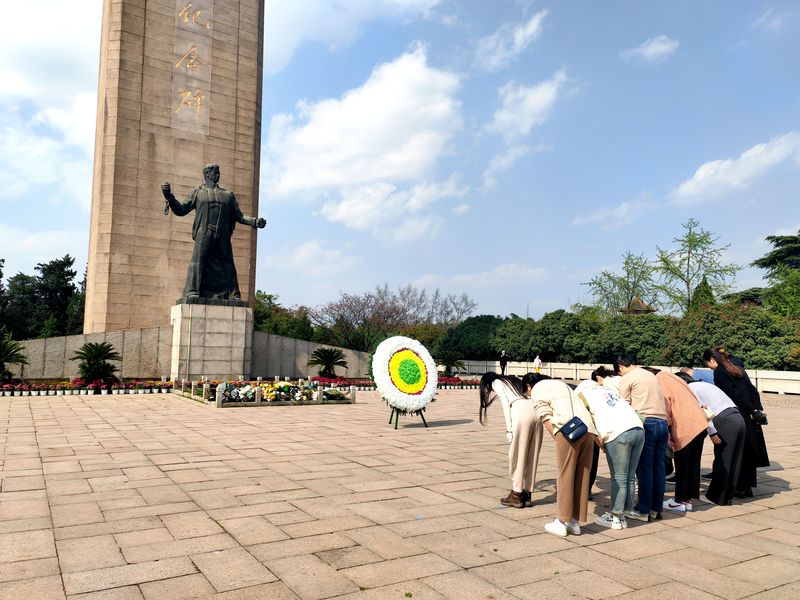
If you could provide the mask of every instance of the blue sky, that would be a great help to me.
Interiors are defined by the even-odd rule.
[[[624,250],[654,256],[656,245],[667,247],[690,216],[731,244],[727,259],[745,265],[768,249],[763,237],[800,227],[800,87],[796,59],[800,52],[800,6],[793,2],[693,2],[631,3],[447,0],[283,0],[267,2],[260,211],[270,223],[258,236],[257,288],[279,295],[282,303],[316,305],[336,297],[339,291],[359,292],[385,282],[468,293],[479,302],[479,313],[540,315],[545,311],[591,300],[583,283],[604,268],[617,269]],[[101,4],[87,0],[80,14],[59,0],[10,5],[12,27],[0,39],[0,142],[4,187],[0,193],[0,257],[6,259],[5,277],[69,252],[82,267],[86,262]],[[736,288],[760,284],[760,273],[748,268],[737,277]]]

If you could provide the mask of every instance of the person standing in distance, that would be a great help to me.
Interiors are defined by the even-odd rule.
[[[500,371],[501,375],[505,375],[508,362],[509,362],[509,358],[505,351],[501,351],[501,354],[499,360],[500,367]]]

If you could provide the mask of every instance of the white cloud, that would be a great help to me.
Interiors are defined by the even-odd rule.
[[[487,127],[488,132],[501,134],[509,141],[527,136],[533,128],[546,120],[564,85],[568,80],[565,70],[561,69],[549,79],[532,86],[524,86],[512,81],[508,82],[498,90],[500,105]]]
[[[404,21],[427,17],[440,0],[271,0],[266,3],[265,26],[265,69],[270,74],[278,73],[288,64],[297,49],[305,42],[318,42],[333,49],[348,45],[358,38],[362,29],[367,22],[380,18]]]
[[[74,95],[82,93],[96,93],[101,26],[102,2],[81,2],[78,10],[75,3],[62,0],[38,0],[34,2],[3,2],[3,20],[6,25],[0,38],[0,81],[4,82],[0,90],[0,99],[24,99],[43,107],[54,106],[64,108],[71,106]]]
[[[750,24],[750,29],[763,29],[774,33],[782,29],[791,13],[783,12],[778,12],[773,9],[775,8],[770,7],[755,20]]]
[[[516,263],[505,263],[484,271],[463,273],[445,277],[433,274],[427,274],[417,279],[414,283],[421,287],[441,286],[445,288],[460,289],[487,288],[518,285],[524,283],[529,283],[542,280],[547,273],[547,269],[543,267],[537,267]]]
[[[30,202],[52,201],[59,202],[65,199],[75,202],[88,212],[91,200],[91,180],[92,174],[91,151],[80,146],[85,142],[78,132],[64,134],[42,125],[48,119],[41,113],[28,120],[22,119],[18,113],[5,112],[0,119],[0,156],[4,157],[0,165],[0,180],[4,181],[3,200],[12,201],[25,198]],[[34,190],[40,197],[34,198],[29,197]],[[41,198],[46,189],[47,198]]]
[[[516,161],[526,156],[550,149],[548,146],[541,144],[535,146],[519,145],[513,145],[507,148],[502,152],[493,157],[483,174],[483,189],[490,189],[497,184],[496,176],[510,169]]]
[[[5,259],[3,278],[5,280],[19,272],[33,276],[35,264],[49,261],[69,254],[76,259],[75,267],[79,275],[78,279],[82,279],[82,273],[85,266],[88,246],[88,230],[63,230],[43,229],[35,231],[0,222],[0,257]]]
[[[540,36],[543,26],[543,22],[548,13],[548,10],[542,10],[535,14],[528,21],[516,25],[510,24],[504,24],[492,34],[480,39],[477,44],[475,55],[475,62],[478,68],[485,71],[497,71],[507,66],[514,60],[534,41]]]
[[[328,278],[349,272],[359,265],[362,260],[358,257],[352,256],[341,250],[327,247],[327,243],[322,240],[311,240],[300,244],[289,253],[271,254],[266,256],[264,263],[266,268],[272,272],[278,271],[306,277],[319,277]]]
[[[270,199],[295,198],[326,199],[321,212],[328,220],[356,229],[371,231],[383,240],[394,242],[437,232],[441,221],[431,206],[442,199],[464,196],[468,190],[454,175],[444,182],[435,182],[434,169],[454,136],[462,127],[460,104],[455,95],[461,85],[458,75],[429,67],[424,47],[419,46],[388,63],[377,66],[366,82],[337,99],[327,99],[314,103],[299,103],[296,114],[281,114],[272,119],[266,146],[263,177]]]
[[[786,162],[792,162],[800,167],[800,132],[791,132],[775,138],[765,143],[758,144],[745,151],[737,158],[710,161],[701,165],[692,177],[682,183],[670,193],[671,201],[680,204],[691,204],[719,197],[734,190],[747,188],[756,180],[775,167]]]
[[[471,210],[471,206],[465,203],[463,204],[459,204],[451,208],[451,213],[458,215],[462,215],[467,213]]]
[[[679,42],[664,35],[661,35],[647,40],[637,47],[624,50],[619,53],[620,58],[627,62],[631,61],[651,64],[663,61],[677,50],[679,46]]]
[[[391,62],[379,65],[362,86],[349,91],[339,99],[326,99],[315,103],[299,102],[296,115],[280,114],[272,119],[269,130],[263,179],[271,194],[277,197],[294,197],[298,194],[317,195],[338,188],[385,182],[395,183],[419,180],[428,175],[454,134],[461,130],[460,102],[454,97],[461,84],[457,75],[428,66],[425,48],[418,47]]]
[[[3,200],[14,201],[22,198],[36,206],[43,202],[74,201],[87,211],[90,204],[92,161],[94,138],[99,47],[101,30],[102,2],[90,2],[76,11],[74,4],[60,0],[43,0],[36,2],[12,2],[3,8],[3,18],[7,25],[0,37],[0,81],[0,153],[3,157],[0,174],[4,182]]]
[[[658,204],[651,199],[649,195],[643,194],[637,199],[630,202],[624,202],[615,207],[604,207],[588,215],[578,215],[573,218],[572,225],[576,226],[591,225],[597,224],[602,228],[607,230],[618,228],[631,223],[642,215],[658,207]]]
[[[339,198],[323,205],[322,214],[332,222],[338,222],[355,229],[369,231],[384,240],[395,243],[424,236],[437,235],[443,220],[431,210],[433,204],[445,198],[463,197],[468,191],[468,187],[462,185],[456,176],[452,176],[443,183],[421,183],[408,190],[398,189],[391,184],[384,182],[342,190]]]

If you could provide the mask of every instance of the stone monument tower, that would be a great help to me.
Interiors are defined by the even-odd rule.
[[[193,247],[191,220],[164,214],[160,188],[162,181],[171,181],[177,189],[188,190],[200,184],[204,164],[217,162],[225,176],[225,186],[234,190],[243,213],[258,214],[264,0],[104,0],[84,333],[91,333],[168,324],[174,302],[181,296]],[[249,228],[238,228],[231,239],[242,299],[252,305],[255,282],[256,234]]]

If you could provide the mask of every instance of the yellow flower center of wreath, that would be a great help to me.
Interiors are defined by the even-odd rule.
[[[428,375],[425,363],[421,357],[415,352],[409,349],[403,349],[394,353],[389,361],[389,371],[392,382],[397,389],[405,394],[414,395],[420,394],[424,390],[428,380]]]

